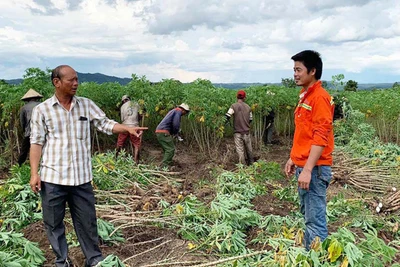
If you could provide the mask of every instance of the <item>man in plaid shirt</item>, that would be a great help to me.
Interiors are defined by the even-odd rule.
[[[31,175],[30,186],[34,192],[40,192],[42,200],[43,219],[47,235],[56,256],[56,266],[73,266],[68,258],[68,248],[65,233],[64,221],[66,202],[68,202],[75,230],[82,250],[86,258],[86,266],[97,266],[103,257],[98,244],[98,238],[95,205],[95,199],[91,182],[92,178],[90,125],[91,121],[97,129],[107,134],[118,133],[128,133],[138,136],[140,131],[147,129],[142,127],[128,127],[107,118],[104,112],[90,99],[75,96],[78,88],[78,76],[74,69],[66,65],[61,65],[54,69],[51,76],[52,82],[55,88],[55,94],[45,101],[34,108],[31,119],[31,144],[30,155]]]

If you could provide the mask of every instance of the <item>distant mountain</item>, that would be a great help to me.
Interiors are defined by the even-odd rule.
[[[117,82],[123,85],[128,84],[131,80],[131,78],[123,78],[101,74],[102,73],[93,73],[95,74],[87,73],[79,73],[78,71],[79,82],[95,82],[100,84],[108,82]],[[247,88],[252,86],[271,85],[281,85],[281,83],[213,83],[214,86],[219,87],[230,89],[238,89]],[[391,83],[367,83],[363,84],[358,82],[358,90],[370,90],[378,88],[381,89],[392,88],[393,84]],[[24,79],[11,79],[9,80],[4,80],[9,84],[20,84]],[[328,88],[330,87],[330,83],[328,80]]]
[[[80,82],[95,82],[100,84],[108,82],[117,82],[121,84],[121,85],[125,85],[129,83],[131,80],[131,78],[120,78],[118,77],[105,75],[100,73],[93,73],[95,74],[87,73],[78,73],[79,81]]]
[[[361,90],[368,90],[379,89],[383,89],[392,88],[393,87],[393,83],[372,83],[360,84],[359,82],[358,87],[358,89]]]
[[[13,85],[17,85],[21,83],[22,83],[23,79],[12,79],[8,80],[3,80],[7,83]]]
[[[117,82],[121,84],[121,85],[125,85],[129,83],[131,80],[131,78],[123,78],[112,76],[105,75],[100,73],[93,73],[95,74],[87,73],[81,73],[77,72],[79,78],[79,82],[95,82],[99,84],[105,83],[108,82]],[[9,84],[11,84],[16,85],[22,83],[23,79],[11,79],[9,80],[4,80]]]

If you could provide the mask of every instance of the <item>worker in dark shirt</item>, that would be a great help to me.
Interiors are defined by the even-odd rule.
[[[190,111],[188,104],[183,103],[175,108],[169,111],[162,121],[158,125],[155,132],[157,136],[158,141],[162,147],[164,154],[161,167],[168,167],[172,165],[172,161],[175,153],[175,147],[173,137],[177,137],[179,141],[183,140],[178,135],[180,129],[181,117]]]
[[[29,89],[27,93],[20,99],[26,102],[20,111],[20,122],[24,133],[23,138],[20,154],[18,160],[19,167],[26,161],[28,154],[30,150],[30,124],[32,111],[34,107],[40,103],[40,99],[44,97],[33,89]]]

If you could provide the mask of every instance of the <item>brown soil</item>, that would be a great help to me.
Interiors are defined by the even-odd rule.
[[[125,262],[130,266],[143,266],[158,262],[167,258],[174,258],[174,262],[208,262],[214,259],[209,256],[197,253],[189,253],[188,246],[188,241],[181,239],[175,230],[159,228],[149,226],[131,227],[123,230],[123,235],[127,242],[113,245],[102,244],[101,248],[104,255],[115,254],[123,261],[135,255],[137,255]],[[216,150],[212,155],[206,155],[181,143],[177,145],[174,161],[175,168],[170,171],[178,172],[177,178],[183,181],[178,188],[166,183],[161,185],[162,192],[156,192],[169,202],[177,199],[179,194],[187,195],[193,194],[203,201],[208,202],[214,198],[213,179],[210,172],[214,168],[232,170],[236,169],[237,156],[234,147],[233,140],[226,140],[220,145],[220,150]],[[54,256],[46,236],[42,222],[38,222],[27,227],[24,231],[25,236],[29,241],[38,242],[39,246],[45,253],[46,261],[44,266],[53,266]],[[291,211],[287,208],[290,204],[278,200],[271,194],[255,198],[252,202],[256,210],[263,215],[269,214],[286,215]],[[289,154],[289,147],[283,144],[265,147],[256,153],[255,158],[278,162],[284,166]],[[144,144],[141,154],[142,163],[160,164],[162,158],[162,152],[159,146],[151,144]],[[79,247],[70,247],[69,256],[76,266],[84,266],[84,256]],[[150,209],[157,207],[157,200],[150,200],[148,196],[155,193],[155,189],[150,189],[135,208],[142,211],[145,204]],[[73,231],[71,224],[66,222],[66,233]],[[159,244],[158,249],[150,250]],[[102,216],[101,211],[97,215]]]
[[[156,263],[166,259],[173,259],[175,263],[184,262],[209,262],[215,260],[209,255],[197,253],[190,253],[188,247],[189,242],[181,239],[174,229],[162,229],[152,226],[136,226],[123,229],[123,235],[127,242],[113,245],[102,244],[101,248],[104,255],[114,254],[130,266],[144,266]],[[178,172],[177,178],[183,182],[174,186],[168,183],[161,185],[162,189],[161,196],[168,201],[176,200],[179,194],[185,195],[193,194],[203,201],[208,202],[214,198],[214,192],[212,186],[214,181],[210,172],[215,168],[235,171],[237,158],[234,148],[233,140],[224,140],[219,149],[211,155],[204,154],[182,143],[178,144],[175,156],[175,168],[171,171]],[[255,198],[252,202],[254,208],[262,215],[274,214],[284,216],[297,209],[292,203],[277,199],[273,194],[266,194]],[[46,261],[44,266],[53,266],[54,256],[46,236],[42,222],[38,222],[27,227],[24,231],[25,237],[31,241],[38,242],[40,247],[45,253]],[[257,151],[255,158],[280,163],[283,169],[289,154],[290,149],[289,142],[281,140],[280,144],[270,145]],[[160,164],[162,157],[161,148],[156,145],[145,143],[142,149],[141,158],[143,163]],[[150,189],[136,207],[137,210],[152,209],[157,207],[157,201],[148,197],[156,193],[155,189]],[[68,255],[76,266],[84,266],[84,257],[79,247],[71,247]],[[249,229],[248,236],[249,241],[257,235],[258,228]],[[332,192],[328,194],[328,198],[333,197],[340,189],[339,184],[332,187]],[[341,224],[330,225],[330,230],[337,229]],[[266,184],[268,192],[274,190],[273,186]],[[281,182],[282,186],[288,185],[289,180]],[[67,232],[72,231],[72,227],[68,223]],[[98,216],[103,216],[99,211]],[[185,266],[183,264],[174,266]]]

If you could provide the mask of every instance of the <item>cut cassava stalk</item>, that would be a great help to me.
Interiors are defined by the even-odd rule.
[[[332,167],[333,177],[333,182],[338,182],[344,184],[349,184],[362,191],[374,192],[375,193],[384,193],[390,191],[392,187],[396,186],[400,183],[400,179],[394,175],[394,169],[386,166],[370,166],[370,159],[362,158],[350,158],[343,153],[338,153],[334,156],[337,159]]]

